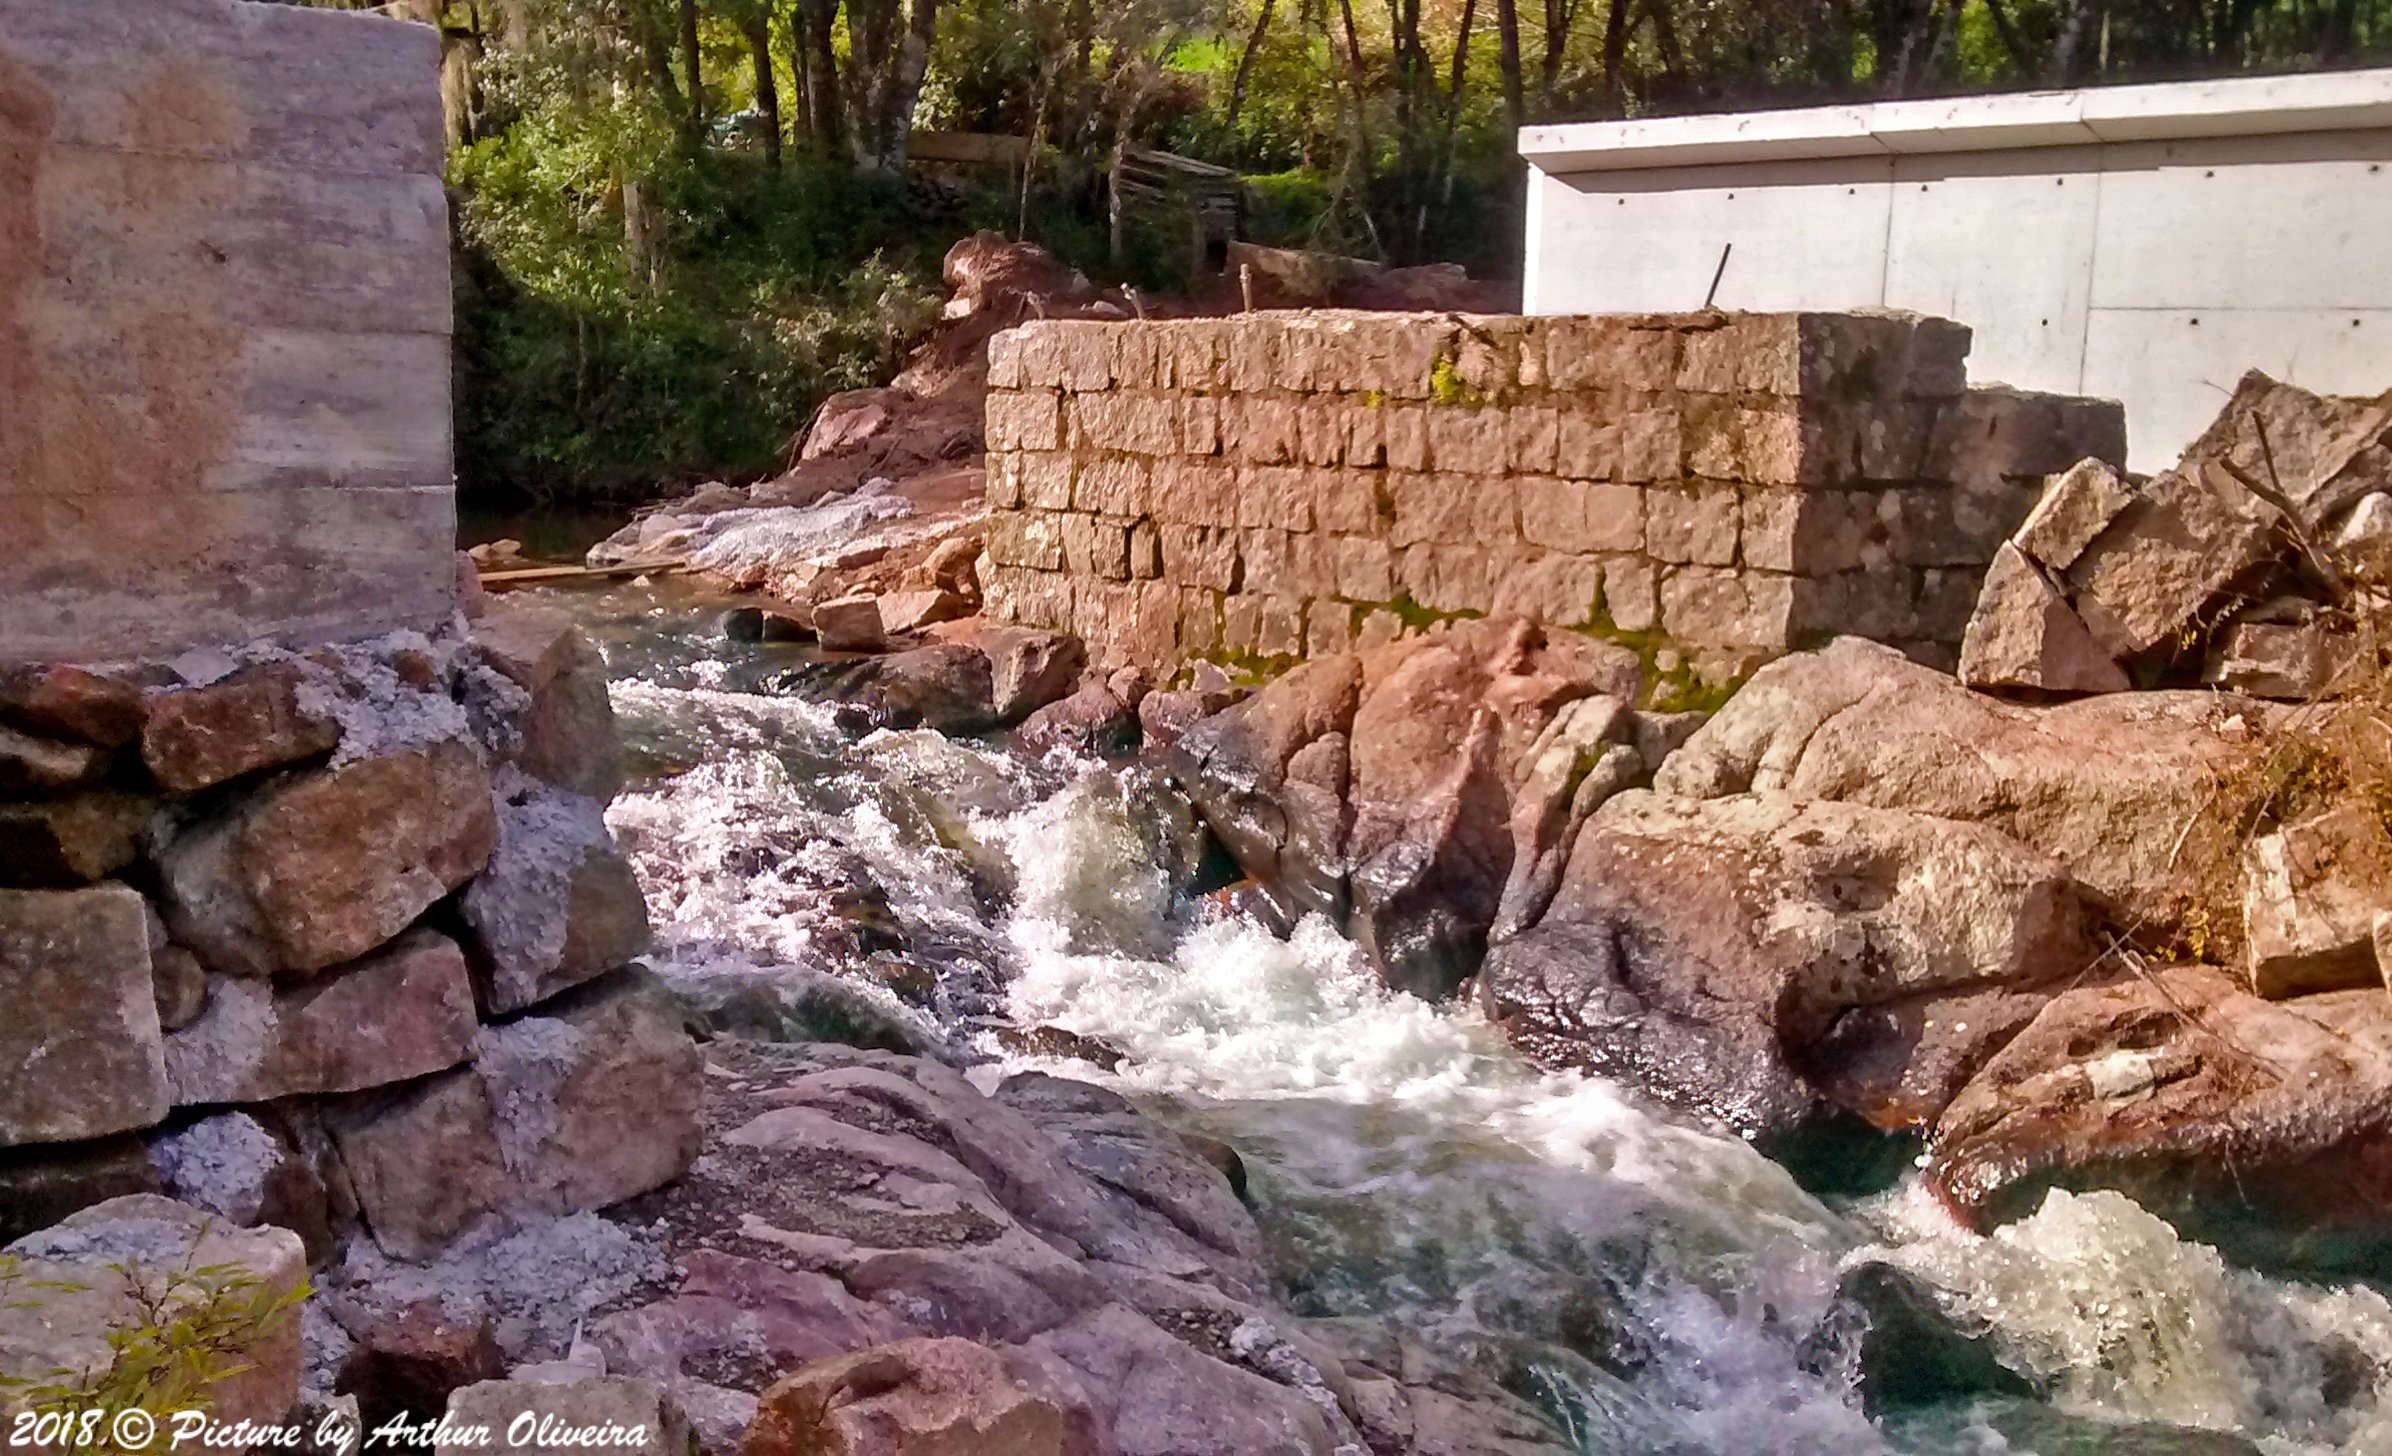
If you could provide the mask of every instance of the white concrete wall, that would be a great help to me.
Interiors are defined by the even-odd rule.
[[[1893,306],[1953,317],[1974,329],[1971,380],[2121,399],[2127,411],[2132,465],[2162,467],[2208,422],[2241,372],[2254,366],[2321,392],[2374,394],[2392,388],[2392,70],[2313,76],[1529,129],[1521,137],[1531,173],[1524,308],[1532,314],[1690,309],[1701,305],[1724,246],[1733,245],[1715,302],[1725,309],[1780,310]]]

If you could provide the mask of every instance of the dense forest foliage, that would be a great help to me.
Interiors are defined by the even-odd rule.
[[[1034,239],[1093,274],[1165,289],[1187,281],[1192,249],[1186,227],[1115,225],[1106,184],[1131,149],[1164,149],[1239,170],[1249,237],[1404,262],[1451,260],[1500,276],[1516,258],[1519,176],[1509,137],[1524,122],[2354,64],[2392,48],[2392,5],[2373,0],[392,0],[299,0],[399,14],[440,27],[457,222],[460,475],[483,500],[637,495],[695,477],[768,471],[824,393],[883,380],[936,311],[938,259],[953,240],[983,226]],[[1019,140],[975,166],[908,164],[921,132],[990,134]]]

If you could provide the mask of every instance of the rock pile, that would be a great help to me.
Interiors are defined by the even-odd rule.
[[[39,664],[0,671],[0,978],[13,994],[0,1034],[0,1234],[13,1238],[101,1198],[162,1190],[238,1225],[267,1220],[301,1232],[319,1257],[349,1222],[397,1254],[426,1254],[475,1225],[605,1206],[673,1179],[696,1150],[696,1052],[659,987],[634,962],[649,933],[639,893],[600,816],[621,778],[602,663],[560,612],[505,605],[451,636],[409,634],[301,653],[269,648],[192,653],[163,666],[105,670]]]

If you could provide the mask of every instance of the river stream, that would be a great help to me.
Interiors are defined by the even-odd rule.
[[[729,1028],[763,1036],[830,1031],[963,1049],[987,1083],[1024,1064],[1113,1084],[1169,1123],[1238,1148],[1290,1307],[1307,1316],[1378,1315],[1479,1366],[1545,1407],[1585,1453],[2163,1453],[2252,1449],[2135,1421],[2239,1434],[2269,1453],[2392,1453],[2392,1306],[2374,1287],[2307,1285],[2233,1267],[2117,1194],[2055,1195],[2037,1214],[1985,1238],[1962,1230],[1911,1184],[1855,1200],[1821,1201],[1740,1141],[1658,1112],[1615,1084],[1535,1070],[1469,1008],[1431,1006],[1378,986],[1355,947],[1317,918],[1285,935],[1181,886],[1191,840],[1185,804],[1136,766],[1023,757],[1002,744],[866,729],[836,707],[774,689],[807,649],[722,642],[706,601],[637,585],[552,598],[580,615],[607,651],[636,779],[609,814],[649,897],[659,971]],[[1956,1400],[1874,1424],[1861,1410],[1857,1343],[1835,1300],[1840,1270],[1871,1258],[1919,1275],[1961,1324],[1991,1329],[2004,1363],[2032,1378],[2039,1398]],[[1115,1069],[1006,1054],[996,1035],[1005,1026],[1076,1031],[1125,1054]]]

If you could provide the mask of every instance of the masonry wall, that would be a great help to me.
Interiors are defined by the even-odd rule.
[[[1985,564],[2032,504],[2042,476],[2089,454],[2123,457],[2123,422],[2114,403],[1966,387],[1967,330],[1916,314],[1720,314],[1531,318],[1304,311],[1137,323],[1042,321],[997,336],[990,351],[988,603],[995,616],[1078,633],[1101,660],[1167,667],[1189,659],[1280,661],[1382,642],[1442,616],[1510,612],[1633,643],[1714,681],[1831,633],[1860,633],[1948,661],[1974,604]]]
[[[450,306],[435,33],[378,17],[221,0],[0,0],[0,517],[0,659],[105,659],[166,655],[192,644],[267,637],[309,643],[446,619],[454,577],[448,345]]]

